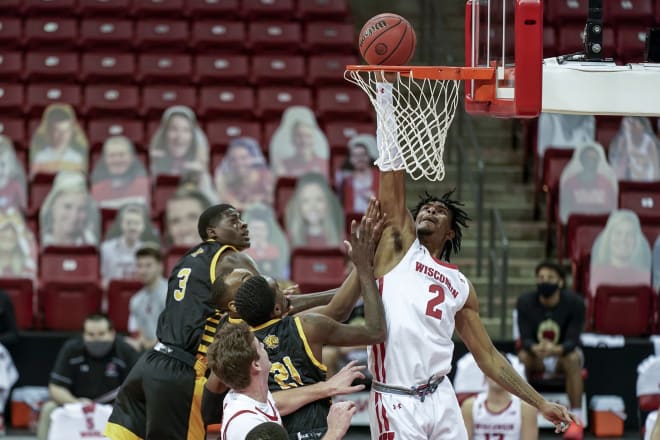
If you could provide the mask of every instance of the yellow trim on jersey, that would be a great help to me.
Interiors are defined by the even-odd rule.
[[[208,346],[200,343],[200,344],[197,351],[198,351],[198,353],[206,354],[208,350]]]
[[[280,318],[276,318],[268,321],[267,322],[255,327],[251,327],[252,332],[253,331],[257,331],[269,326],[281,320]]]
[[[197,440],[206,438],[206,434],[203,420],[201,414],[201,404],[204,387],[207,380],[203,374],[195,379],[194,389],[190,412],[189,415],[188,428],[186,440]]]
[[[127,428],[121,425],[111,422],[107,422],[104,430],[103,435],[108,438],[114,440],[144,440],[132,432]]]
[[[216,277],[216,268],[217,262],[220,256],[225,250],[230,249],[236,252],[238,252],[238,250],[232,246],[228,245],[223,245],[214,255],[212,258],[210,266],[210,276],[211,284],[215,283]]]
[[[207,322],[209,322],[216,325],[220,323],[220,319],[213,319],[212,317],[208,317],[210,318],[207,318]],[[221,317],[223,314],[223,313],[216,309],[216,313],[219,313]]]
[[[204,328],[205,331],[209,331],[210,332],[215,333],[215,332],[217,328],[216,327],[208,326],[210,325],[205,325]],[[209,317],[208,319],[207,317],[207,321],[210,321]]]
[[[227,323],[228,322],[232,324],[238,324],[243,323],[243,320],[239,318],[234,318],[228,317]]]
[[[214,339],[214,336],[204,335],[202,335],[202,340],[206,342],[212,343]]]
[[[300,317],[296,316],[293,318],[304,346],[306,352],[309,358],[312,362],[317,367],[324,372],[327,372],[327,367],[322,363],[317,360],[312,351],[310,347],[303,329],[301,324]]]

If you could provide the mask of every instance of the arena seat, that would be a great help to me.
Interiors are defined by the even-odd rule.
[[[71,14],[75,10],[76,0],[23,0],[22,3],[21,13],[26,16],[30,17],[31,16],[54,15],[63,16]]]
[[[619,181],[619,202],[618,200],[619,209],[628,209],[633,211],[639,215],[654,216],[660,217],[660,182],[646,182],[624,181]]]
[[[142,83],[150,85],[154,83],[167,83],[184,84],[190,82],[192,75],[192,59],[189,55],[179,54],[167,54],[143,53],[138,56],[137,80]]]
[[[585,15],[580,23],[562,24],[558,32],[557,47],[559,54],[567,54],[585,51],[582,40],[584,31],[584,25]],[[617,47],[615,39],[615,34],[612,28],[605,27],[603,30],[603,36],[602,40],[603,46],[603,57],[615,57],[617,53]]]
[[[342,146],[334,146],[330,145],[330,179],[333,185],[337,185],[336,179],[336,174],[342,167],[348,157],[348,149],[346,145]],[[341,187],[335,187],[336,191],[340,194]]]
[[[174,105],[183,105],[192,108],[197,108],[197,90],[194,86],[162,85],[160,86],[147,86],[142,88],[142,105],[140,111],[142,115],[148,118],[160,118],[165,110]]]
[[[561,174],[573,155],[573,149],[554,148],[550,147],[546,149],[543,158],[543,171],[540,182],[542,183],[541,187],[546,196],[546,221],[547,231],[551,231],[551,226],[558,212],[559,192],[559,186]],[[558,253],[558,257],[560,262],[563,255],[563,243],[557,241]],[[546,233],[546,250],[549,251],[551,233]],[[562,225],[557,225],[558,235]]]
[[[144,127],[142,121],[131,118],[127,119],[106,119],[94,118],[89,121],[86,132],[91,147],[96,148],[101,147],[104,142],[111,136],[124,136],[133,142],[137,150],[144,149],[146,145],[144,137]]]
[[[24,109],[24,92],[23,88],[20,84],[4,83],[0,83],[0,109],[10,114],[22,113]]]
[[[308,53],[341,52],[351,54],[355,53],[356,46],[355,29],[352,24],[331,22],[310,22],[306,24],[305,31],[304,48]]]
[[[573,0],[569,1],[563,1],[549,2],[545,4],[546,20],[550,23],[565,23],[571,21],[575,21],[580,22],[584,27],[584,21],[588,14],[588,0]]]
[[[346,119],[344,120],[334,120],[324,124],[324,133],[325,133],[331,148],[343,149],[347,150],[348,141],[353,137],[359,134],[370,134],[375,136],[376,132],[375,122],[363,122],[350,119]]]
[[[99,285],[95,283],[65,282],[48,282],[44,284],[39,293],[40,298],[43,305],[44,324],[47,329],[65,331],[80,331],[83,325],[84,320],[89,314],[101,311],[102,291]]]
[[[111,279],[107,288],[108,315],[113,322],[117,331],[124,333],[128,331],[129,304],[133,295],[143,287],[143,283],[137,280]]]
[[[345,257],[343,252],[338,248],[293,248],[291,256],[291,277],[300,287],[301,292],[307,293],[332,289],[340,286],[344,279]]]
[[[193,82],[201,85],[234,84],[247,84],[249,77],[249,58],[241,54],[215,54],[213,55],[196,55],[194,62],[194,69]]]
[[[164,265],[165,269],[165,277],[168,278],[172,272],[173,268],[182,257],[190,250],[190,246],[173,246],[169,248],[165,257]]]
[[[633,22],[637,24],[651,24],[653,21],[653,0],[613,0],[603,2],[603,22],[609,25],[618,25],[625,22]]]
[[[82,94],[79,86],[73,84],[51,83],[44,83],[40,84],[29,84],[27,87],[25,101],[25,113],[35,116],[41,116],[45,108],[50,105],[63,102],[69,104],[76,109],[80,108],[82,101]]]
[[[359,62],[357,57],[353,55],[341,54],[325,54],[321,55],[312,55],[308,58],[307,79],[307,84],[315,86],[324,86],[336,84],[345,85],[346,81],[344,77],[345,66],[351,64],[358,64]]]
[[[24,24],[24,41],[27,48],[36,49],[43,49],[49,47],[57,47],[58,50],[69,49],[73,49],[77,43],[78,35],[78,28],[76,20],[71,18],[45,17],[27,18]]]
[[[609,151],[609,146],[619,130],[622,118],[621,116],[597,116],[596,121],[596,139],[603,147],[606,153]]]
[[[151,215],[153,219],[161,218],[165,210],[167,201],[176,191],[179,185],[180,180],[180,176],[176,175],[158,175],[155,180],[154,186],[152,192],[152,208]]]
[[[23,42],[22,33],[22,23],[19,18],[11,17],[0,17],[0,45],[3,49],[16,48],[20,46]]]
[[[208,122],[205,127],[212,151],[218,150],[225,151],[232,139],[240,137],[250,137],[256,139],[263,148],[264,143],[262,139],[261,125],[258,121],[240,120],[220,120]]]
[[[606,225],[609,215],[572,214],[568,219],[566,230],[567,255],[571,263],[571,270],[574,290],[578,292],[584,292],[587,286],[582,286],[580,275],[582,258],[590,255],[594,241]]]
[[[274,202],[274,207],[276,211],[276,215],[282,225],[283,225],[284,214],[289,200],[290,200],[294,193],[297,182],[297,177],[281,176],[276,179]]]
[[[216,17],[224,19],[231,18],[235,18],[239,16],[241,11],[240,10],[239,0],[225,0],[216,2],[207,0],[187,0],[185,8],[186,15],[193,17],[196,20],[202,18]]]
[[[110,1],[106,0],[78,0],[78,6],[77,10],[78,14],[84,17],[91,16],[101,16],[105,17],[114,16],[126,16],[130,9],[131,0],[114,0]]]
[[[119,83],[129,84],[135,81],[136,64],[134,56],[130,53],[112,54],[104,54],[103,53],[85,53],[82,55],[81,68],[79,75],[79,79],[84,83],[105,82],[114,84]]]
[[[39,261],[39,266],[40,282],[51,282],[90,283],[96,283],[100,279],[99,256],[97,248],[93,246],[47,246],[41,250]]]
[[[170,52],[177,50],[184,50],[189,38],[188,23],[184,20],[156,19],[146,19],[137,22],[136,26],[135,47],[142,51],[145,50],[166,50]]]
[[[130,50],[133,44],[134,38],[133,22],[129,20],[118,18],[107,18],[90,18],[81,20],[80,45],[86,49],[103,49],[112,50],[113,52]]]
[[[7,14],[16,14],[20,12],[20,8],[22,4],[22,0],[6,0],[0,3],[0,13]]]
[[[295,10],[294,5],[294,0],[270,0],[266,1],[262,0],[243,0],[242,3],[241,14],[248,20],[257,20],[267,18],[281,20],[290,20],[293,18]]]
[[[300,43],[302,40],[302,32],[301,25],[295,22],[275,21],[260,21],[258,22],[249,22],[248,26],[247,43],[248,49],[253,53],[261,53],[270,51],[281,53],[295,53],[300,51]]]
[[[172,16],[176,18],[181,17],[184,7],[184,0],[133,0],[132,7],[132,15],[139,17]]]
[[[334,119],[345,119],[352,118],[358,120],[368,121],[372,118],[373,112],[369,99],[363,91],[356,87],[347,87],[335,86],[333,87],[325,87],[317,89],[316,94],[316,110],[318,115],[321,120],[326,121]]]
[[[252,65],[250,77],[251,82],[259,86],[264,86],[272,84],[304,85],[306,77],[305,60],[304,56],[292,55],[255,55],[252,59]]]
[[[26,135],[25,126],[23,119],[13,118],[2,118],[0,121],[0,134],[5,136],[11,140],[18,154],[20,150],[26,149],[29,142]]]
[[[84,111],[88,117],[135,117],[138,113],[140,100],[139,91],[136,86],[116,85],[87,85],[85,89]]]
[[[29,215],[34,215],[38,216],[40,208],[52,187],[55,176],[54,174],[38,173],[31,177],[28,187],[29,199],[29,207],[28,211]]]
[[[226,19],[219,19],[217,20],[202,20],[196,21],[193,27],[190,42],[190,47],[197,51],[232,53],[244,51],[247,39],[247,35],[244,23],[239,21],[229,21]]]
[[[47,81],[74,82],[77,78],[79,70],[79,65],[78,54],[74,52],[67,52],[43,51],[37,52],[29,51],[25,57],[25,69],[23,79],[28,82],[35,81]]]
[[[19,80],[23,75],[24,70],[22,53],[17,51],[4,51],[0,56],[0,81],[6,81],[10,82]]]
[[[197,113],[199,117],[209,119],[216,117],[225,117],[230,114],[234,118],[243,117],[252,118],[254,114],[256,103],[253,89],[245,86],[225,86],[223,87],[204,87],[204,93],[201,93]]]
[[[306,21],[313,20],[330,20],[343,21],[349,16],[349,9],[347,0],[310,0],[306,1],[299,1],[296,10],[296,16],[301,19]]]
[[[280,86],[276,87],[262,87],[257,90],[257,115],[264,119],[278,119],[285,110],[291,106],[303,106],[313,108],[313,100],[311,90],[305,87],[297,87]]]
[[[16,318],[17,327],[21,330],[31,329],[33,325],[34,287],[34,280],[27,278],[10,278],[2,277],[0,280],[0,290],[8,294],[12,301]]]
[[[642,62],[644,59],[644,54],[646,42],[646,35],[647,29],[645,26],[637,24],[619,26],[617,30],[617,52],[622,59],[627,62]]]
[[[651,215],[642,213],[638,215],[641,224],[642,232],[652,248],[656,240],[660,235],[660,217],[652,214]]]
[[[654,293],[650,286],[619,286],[599,285],[594,300],[594,331],[609,334],[621,334],[625,336],[639,336],[649,334],[653,315],[652,308],[652,298]]]

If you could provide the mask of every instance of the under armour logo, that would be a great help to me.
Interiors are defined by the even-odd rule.
[[[402,407],[401,403],[397,403],[399,404],[394,404],[392,405],[393,409],[394,410],[399,409],[403,408]]]

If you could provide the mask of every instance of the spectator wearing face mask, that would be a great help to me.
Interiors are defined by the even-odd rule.
[[[520,361],[524,364],[527,377],[539,375],[546,377],[565,376],[566,390],[574,414],[581,414],[581,398],[583,391],[583,381],[581,373],[583,362],[583,354],[579,347],[580,335],[584,328],[585,316],[585,305],[581,297],[565,288],[565,275],[563,269],[557,264],[548,261],[539,263],[535,270],[537,286],[535,290],[521,295],[518,299],[516,307],[521,346],[518,354]],[[581,433],[571,438],[581,438]]]
[[[50,414],[60,405],[77,402],[86,403],[97,402],[108,403],[113,401],[118,389],[139,357],[138,353],[121,338],[117,338],[112,322],[106,315],[95,313],[87,317],[84,322],[82,338],[76,337],[66,341],[59,352],[49,380],[49,391],[52,400],[44,404],[41,411],[37,436],[39,440],[47,440],[50,423]]]

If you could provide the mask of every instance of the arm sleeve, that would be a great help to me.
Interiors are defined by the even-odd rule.
[[[573,293],[573,299],[568,304],[571,309],[569,312],[569,322],[566,330],[566,334],[562,345],[564,353],[568,353],[574,350],[579,345],[580,335],[583,331],[585,319],[585,308],[584,301]]]
[[[526,300],[527,294],[525,294],[518,298],[516,307],[518,312],[517,314],[518,318],[518,325],[520,333],[521,347],[528,352],[536,342],[535,335],[535,323],[530,320],[530,311],[529,302]]]
[[[73,372],[70,366],[69,361],[71,356],[72,340],[69,340],[63,345],[58,354],[52,371],[51,371],[49,383],[61,386],[71,391],[73,383]]]
[[[215,393],[204,387],[201,405],[201,414],[205,426],[221,423],[223,411],[223,402],[226,395],[227,391],[220,393]]]
[[[14,308],[11,299],[7,294],[2,294],[2,307],[4,311],[4,322],[2,325],[3,330],[0,334],[0,343],[6,347],[9,347],[15,344],[18,340],[18,331]]]

